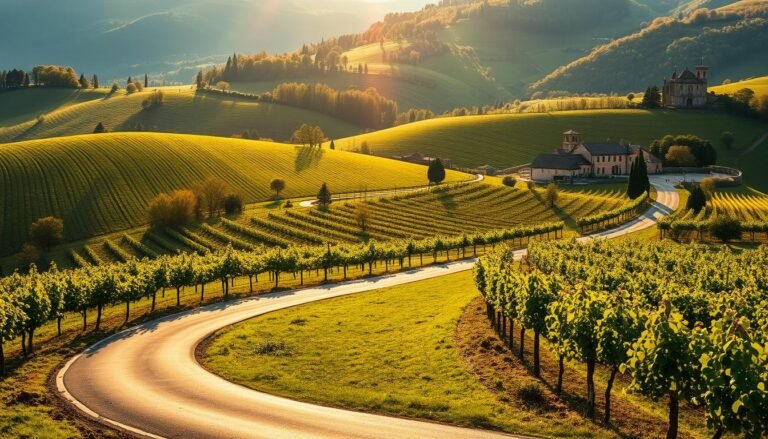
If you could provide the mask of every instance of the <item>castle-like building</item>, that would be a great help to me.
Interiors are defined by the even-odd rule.
[[[708,67],[702,64],[696,66],[695,73],[686,68],[683,72],[679,74],[675,71],[670,79],[665,79],[662,91],[663,106],[677,108],[698,108],[705,107],[708,102]]]
[[[536,157],[530,166],[530,176],[533,181],[553,181],[587,177],[604,177],[628,175],[634,162],[642,150],[647,169],[649,174],[662,173],[662,162],[648,151],[639,146],[620,143],[586,143],[582,141],[579,133],[573,130],[563,132],[563,142],[561,147],[551,154],[542,154]]]

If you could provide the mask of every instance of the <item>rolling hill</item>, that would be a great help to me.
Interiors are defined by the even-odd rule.
[[[719,150],[721,164],[734,164],[741,153],[750,146],[768,130],[763,123],[711,111],[589,110],[548,113],[516,114],[439,118],[335,141],[337,148],[355,150],[365,140],[376,155],[409,154],[415,152],[447,158],[456,166],[473,167],[488,164],[501,168],[527,163],[539,153],[552,151],[561,145],[561,132],[572,128],[582,133],[584,140],[600,141],[610,138],[617,141],[621,139],[640,145],[649,145],[651,141],[667,134],[684,134],[691,133],[710,140],[719,148],[718,140],[722,131],[730,131],[736,134],[736,144],[733,150]],[[768,191],[768,179],[761,178],[762,172],[746,174],[746,181]],[[768,152],[768,144],[751,152],[764,157]]]
[[[714,92],[718,94],[732,94],[742,89],[747,88],[753,90],[757,96],[761,96],[768,95],[768,76],[755,78],[712,87],[708,88],[710,92]]]
[[[197,136],[148,133],[118,133],[79,136],[14,143],[0,146],[0,178],[3,183],[0,193],[0,235],[4,237],[0,249],[0,255],[15,253],[26,238],[28,225],[41,216],[55,215],[65,220],[65,238],[69,241],[140,225],[146,223],[146,207],[150,199],[159,193],[192,186],[212,175],[220,177],[234,189],[242,192],[249,203],[268,200],[273,194],[269,187],[270,180],[279,176],[287,181],[284,197],[315,195],[324,181],[334,193],[350,192],[365,187],[369,190],[427,184],[426,167],[351,153],[244,140]],[[466,174],[449,172],[447,182],[466,179]]]
[[[710,67],[711,83],[719,83],[728,78],[733,79],[768,73],[768,68],[763,60],[768,57],[768,0],[745,0],[714,10],[700,10],[681,18],[659,18],[641,31],[596,48],[591,53],[557,69],[533,85],[532,90],[567,90],[571,92],[629,92],[652,84],[661,85],[663,78],[668,77],[676,70],[680,71],[687,66],[691,67],[702,60]]]
[[[145,130],[153,131],[224,136],[240,135],[244,130],[256,130],[262,137],[286,141],[302,122],[321,126],[329,137],[340,137],[354,134],[363,131],[359,127],[320,113],[283,105],[257,102],[235,97],[198,93],[187,87],[163,87],[164,101],[162,106],[144,111],[141,104],[155,88],[128,95],[123,90],[111,95],[108,90],[86,91],[51,89],[38,89],[18,90],[0,94],[0,143],[92,133],[97,124],[102,122],[108,131],[135,131],[140,124]],[[23,110],[11,113],[11,108]],[[41,120],[36,118],[42,114]]]

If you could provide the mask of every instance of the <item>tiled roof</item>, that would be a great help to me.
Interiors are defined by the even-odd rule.
[[[585,143],[584,146],[592,155],[624,155],[628,154],[628,148],[619,144],[609,143]]]

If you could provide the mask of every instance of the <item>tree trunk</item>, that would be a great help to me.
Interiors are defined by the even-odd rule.
[[[125,322],[127,322],[129,321],[130,311],[130,301],[125,301],[126,307]]]
[[[253,276],[251,275],[249,275],[249,293],[253,294]]]
[[[669,439],[676,439],[678,434],[679,405],[679,401],[670,394],[669,409],[669,425],[666,438]]]
[[[95,327],[95,331],[99,331],[100,327],[102,311],[102,306],[100,303],[97,307],[97,318]]]
[[[81,312],[83,323],[83,332],[85,332],[87,328],[87,308],[83,308]]]
[[[502,341],[503,343],[503,341],[506,336],[506,317],[507,316],[502,313],[501,325],[500,330],[500,337]]]
[[[347,280],[347,268],[348,270],[347,264],[344,264],[343,267],[343,279],[346,280]]]
[[[525,330],[521,323],[520,337],[519,356],[522,361],[524,358]]]
[[[200,302],[202,303],[204,301],[205,287],[205,282],[201,283],[200,296]]]
[[[328,267],[324,267],[324,282],[327,282],[328,280]]]
[[[508,340],[510,352],[513,348],[514,330],[514,321],[511,317],[509,320],[510,325],[509,336],[509,340]]]
[[[61,336],[61,326],[62,316],[60,315],[58,316],[57,317],[57,335],[60,336]]]
[[[279,284],[279,272],[276,271],[274,274],[275,285],[275,288],[277,288]]]
[[[152,313],[155,309],[156,305],[156,297],[157,291],[155,290],[152,295],[151,311]]]
[[[178,308],[180,305],[180,287],[176,287],[176,296],[177,300],[176,305]]]
[[[534,359],[533,372],[535,377],[540,378],[540,368],[539,353],[539,349],[540,335],[538,331],[534,331],[534,340],[533,353]]]
[[[605,395],[605,405],[604,422],[606,425],[610,423],[611,409],[611,394],[612,388],[616,375],[618,371],[618,366],[613,366],[607,384]]]
[[[28,353],[31,355],[33,352],[33,344],[34,328],[33,328],[29,330],[28,335]]]
[[[372,273],[372,262],[368,262],[369,272],[368,274],[371,275]]]
[[[26,339],[26,331],[22,329],[21,334],[21,340],[22,354],[25,358],[27,356]]]
[[[558,359],[559,367],[558,376],[556,388],[556,395],[560,395],[562,391],[562,386],[564,371],[564,357],[563,355],[559,355],[559,361]]]
[[[590,419],[594,419],[595,409],[595,391],[594,382],[595,360],[591,359],[587,361],[587,403],[586,412],[585,416]]]
[[[300,285],[302,285],[303,287],[304,283],[303,270],[300,270]]]
[[[713,439],[721,439],[724,433],[724,431],[722,427],[718,427],[715,432],[712,438]]]
[[[6,376],[5,375],[5,360],[3,347],[2,338],[0,338],[0,377]]]

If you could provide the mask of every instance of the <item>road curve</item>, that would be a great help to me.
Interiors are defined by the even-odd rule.
[[[229,382],[205,370],[195,359],[195,349],[200,342],[217,330],[252,317],[301,304],[428,279],[471,269],[474,263],[470,260],[419,269],[362,280],[270,294],[202,307],[152,321],[116,334],[92,346],[68,362],[57,375],[56,384],[61,395],[82,411],[103,423],[144,437],[186,437],[217,438],[248,437],[271,438],[433,438],[437,439],[511,437],[500,433],[350,411],[313,405],[255,391]],[[660,217],[676,209],[679,202],[673,183],[655,176],[652,181],[658,192],[657,200],[643,216],[615,229],[581,239],[609,238],[623,235],[653,226]],[[521,258],[525,250],[516,253]]]

